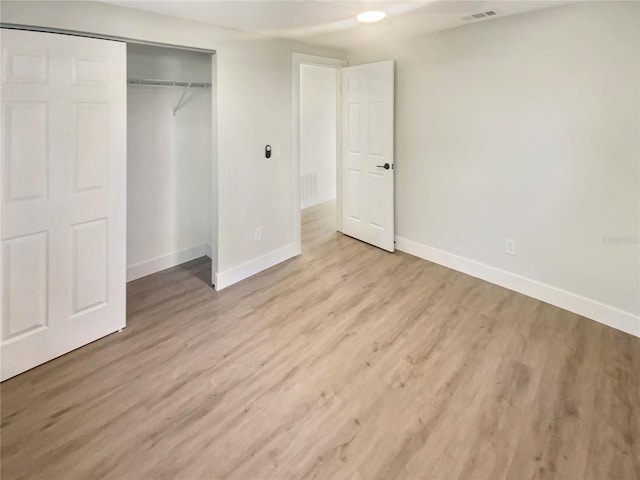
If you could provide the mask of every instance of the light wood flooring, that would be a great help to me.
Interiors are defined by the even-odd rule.
[[[544,303],[402,253],[390,254],[333,232],[332,203],[304,211],[305,250],[301,256],[216,294],[208,284],[210,263],[204,258],[128,284],[128,326],[123,333],[112,335],[1,384],[1,454],[3,479],[311,479],[558,479],[577,480],[640,479],[640,340]]]

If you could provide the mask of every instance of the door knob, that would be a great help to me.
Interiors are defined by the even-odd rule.
[[[377,165],[377,168],[383,168],[387,170],[391,168],[390,164],[388,163],[383,164],[385,165]]]

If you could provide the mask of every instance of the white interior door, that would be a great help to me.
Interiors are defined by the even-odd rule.
[[[344,68],[342,70],[342,160],[341,164],[342,228],[343,233],[388,251],[394,252],[394,61],[376,63]]]
[[[2,29],[2,92],[0,211],[1,372],[2,380],[6,379],[113,332],[125,326],[126,216],[126,46],[122,43],[63,35]]]

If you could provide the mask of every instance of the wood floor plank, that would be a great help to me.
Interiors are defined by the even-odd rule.
[[[545,478],[551,477],[562,478],[581,477],[588,458],[588,442],[584,441],[593,430],[592,425],[598,421],[598,414],[594,408],[595,394],[597,383],[601,327],[593,322],[575,322],[570,336],[565,337],[565,343],[556,348],[550,350],[545,363],[539,388],[515,455],[510,467],[507,478],[513,479],[528,478]]]
[[[130,283],[127,290],[128,328],[7,381],[1,384],[0,458],[2,479],[239,479],[413,479],[638,479],[640,470],[640,339],[524,296],[399,252],[390,254],[335,232],[335,204],[330,202],[303,211],[303,254],[218,293],[209,286],[210,262],[203,258]]]

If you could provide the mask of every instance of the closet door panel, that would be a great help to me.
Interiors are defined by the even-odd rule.
[[[75,182],[74,189],[75,193],[97,190],[105,190],[107,186],[107,171],[109,147],[108,138],[104,133],[108,131],[108,103],[78,103],[74,105],[75,137],[76,146],[75,153],[74,178]]]
[[[126,210],[126,47],[121,43],[62,35],[2,29],[2,148],[0,194],[0,240],[2,245],[0,286],[1,314],[2,380],[8,378],[120,329],[125,326]]]
[[[3,304],[3,313],[2,332],[3,338],[10,339],[25,333],[47,327],[48,319],[47,303],[48,261],[48,236],[46,232],[39,232],[33,234],[15,237],[4,241],[2,246],[3,280],[9,291]]]
[[[3,170],[3,176],[5,180],[5,195],[7,203],[13,203],[22,201],[46,199],[48,191],[48,141],[47,137],[48,125],[48,111],[46,102],[13,102],[6,105],[4,119],[6,125],[3,133],[3,144],[5,148],[6,161]]]

